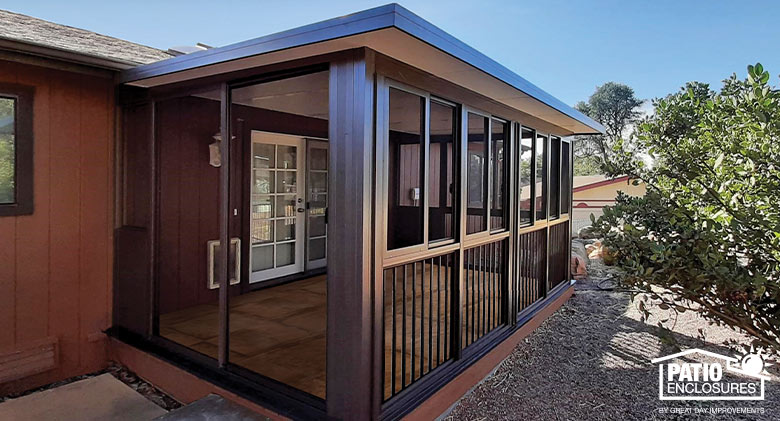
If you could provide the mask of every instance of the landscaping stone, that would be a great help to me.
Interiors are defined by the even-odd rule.
[[[597,236],[595,232],[595,229],[591,226],[586,226],[582,228],[577,232],[577,237],[581,239],[593,239],[597,238]]]

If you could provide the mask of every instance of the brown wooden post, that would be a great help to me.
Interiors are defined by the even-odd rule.
[[[123,165],[119,178],[123,188],[117,204],[121,207],[121,216],[114,234],[115,258],[114,262],[113,309],[113,325],[122,327],[142,336],[147,337],[153,334],[154,323],[153,312],[155,295],[153,285],[155,274],[155,238],[157,167],[157,154],[155,136],[155,105],[151,101],[141,103],[129,103],[124,105],[120,130],[121,136],[121,161]]]
[[[509,131],[505,136],[505,158],[506,166],[505,170],[508,174],[504,180],[508,180],[507,187],[509,198],[506,202],[507,226],[511,234],[507,242],[507,248],[505,252],[506,272],[505,276],[506,288],[506,295],[503,300],[503,311],[506,322],[510,326],[516,324],[516,314],[514,301],[513,299],[516,293],[514,278],[516,275],[516,268],[517,260],[515,255],[518,225],[517,222],[517,203],[519,199],[516,189],[516,177],[519,166],[518,160],[520,155],[516,151],[519,147],[519,135],[517,131],[517,126],[515,122],[510,121],[508,124]]]
[[[336,419],[351,420],[375,418],[379,409],[372,406],[372,381],[379,373],[372,372],[374,353],[372,338],[373,303],[372,248],[372,205],[374,73],[374,53],[368,50],[357,50],[343,58],[331,63],[329,99],[329,151],[329,182],[327,295],[328,299],[327,326],[327,392],[326,403],[328,416]]]
[[[571,272],[572,246],[572,232],[573,224],[572,226],[573,216],[573,166],[574,160],[573,149],[573,137],[569,143],[568,172],[568,193],[567,191],[568,199],[568,226],[567,249],[568,251],[566,265],[566,282],[571,284],[572,275]]]

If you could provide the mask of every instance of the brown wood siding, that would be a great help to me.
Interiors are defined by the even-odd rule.
[[[160,313],[166,313],[199,304],[216,302],[218,291],[207,289],[207,242],[219,238],[218,202],[219,194],[219,169],[209,165],[209,146],[220,127],[219,102],[195,97],[185,97],[157,103],[155,118],[160,157],[159,298]],[[231,237],[240,237],[242,230],[241,221],[245,209],[241,184],[244,178],[242,151],[248,149],[252,129],[311,137],[327,138],[328,121],[238,105],[232,107],[235,139],[231,156],[233,206],[238,209],[237,223],[231,225]],[[245,268],[249,261],[247,253],[241,257]],[[232,287],[233,293],[238,293],[241,287]]]
[[[49,339],[57,342],[58,356],[55,369],[0,384],[0,395],[25,389],[102,368],[106,363],[106,342],[101,332],[110,326],[111,300],[112,174],[114,127],[113,84],[112,79],[4,61],[0,61],[0,81],[27,85],[35,87],[33,118],[34,158],[34,211],[32,215],[0,217],[0,355],[11,353]]]

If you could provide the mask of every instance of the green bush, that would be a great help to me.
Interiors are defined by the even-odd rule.
[[[728,78],[719,94],[700,83],[689,83],[679,92],[654,102],[655,114],[643,120],[636,129],[634,139],[644,156],[623,154],[609,169],[610,175],[628,175],[647,184],[648,191],[645,197],[636,198],[620,195],[614,207],[607,209],[597,224],[597,229],[626,275],[623,282],[635,291],[645,292],[662,301],[661,308],[676,311],[695,310],[714,323],[727,325],[750,335],[754,345],[771,352],[780,352],[780,162],[780,91],[769,85],[770,74],[759,64],[748,67],[748,79]],[[649,310],[641,301],[639,307],[647,317]]]

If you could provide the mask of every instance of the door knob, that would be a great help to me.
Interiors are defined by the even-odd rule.
[[[298,209],[297,207],[297,212],[302,213],[305,211],[304,208],[300,207]]]

